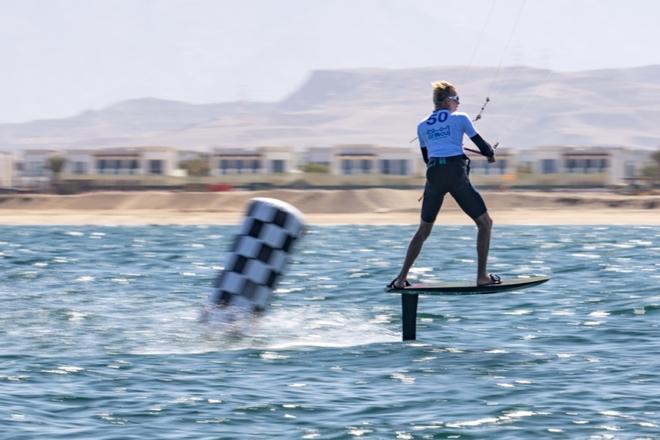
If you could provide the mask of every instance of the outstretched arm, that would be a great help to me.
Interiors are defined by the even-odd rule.
[[[488,142],[486,142],[478,133],[470,138],[474,144],[478,147],[481,153],[488,158],[488,162],[492,163],[495,162],[494,154],[495,154],[494,150]]]

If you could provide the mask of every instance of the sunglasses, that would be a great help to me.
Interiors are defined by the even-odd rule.
[[[446,99],[456,102],[457,104],[460,103],[460,99],[459,96],[455,95],[453,96],[448,96]]]

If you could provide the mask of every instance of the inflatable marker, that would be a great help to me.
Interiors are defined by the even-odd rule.
[[[291,205],[275,199],[265,198],[255,198],[250,201],[246,215],[241,224],[239,233],[235,238],[224,269],[216,277],[210,299],[211,303],[218,306],[235,306],[255,312],[260,312],[265,310],[276,287],[278,279],[282,275],[294,242],[301,236],[304,230],[304,223],[302,213]]]

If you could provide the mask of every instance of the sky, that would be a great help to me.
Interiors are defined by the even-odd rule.
[[[203,104],[238,100],[279,101],[299,87],[313,70],[374,67],[394,69],[437,66],[499,66],[522,65],[568,71],[631,67],[660,63],[659,1],[652,0],[273,0],[0,0],[0,123],[66,117],[91,109],[100,109],[122,100],[149,97]]]

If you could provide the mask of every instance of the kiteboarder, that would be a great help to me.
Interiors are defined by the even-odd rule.
[[[476,284],[481,286],[501,283],[500,276],[487,273],[487,261],[490,244],[492,221],[482,197],[469,181],[469,160],[463,149],[463,137],[466,133],[490,163],[495,162],[495,150],[478,133],[469,117],[466,113],[457,111],[460,101],[455,86],[446,81],[433,82],[433,99],[435,110],[418,124],[417,131],[422,157],[427,166],[425,187],[422,204],[420,225],[411,240],[399,275],[387,286],[391,288],[402,288],[411,284],[407,280],[408,272],[421,251],[424,242],[429,236],[446,193],[451,194],[463,211],[472,218],[478,227],[477,244],[478,263]]]

